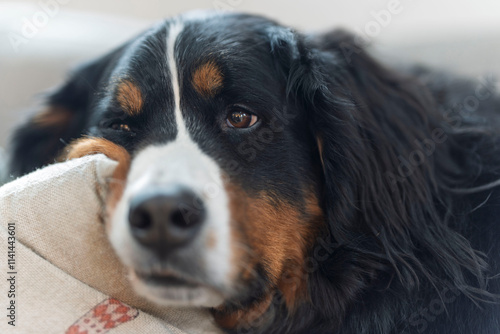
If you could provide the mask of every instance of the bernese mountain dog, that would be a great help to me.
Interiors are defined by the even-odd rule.
[[[120,162],[109,184],[105,223],[110,242],[128,271],[135,292],[161,305],[186,305],[210,308],[217,325],[228,333],[441,333],[500,334],[500,99],[496,83],[490,77],[478,83],[421,67],[391,68],[374,59],[350,34],[339,30],[321,34],[304,34],[262,17],[237,13],[197,12],[166,20],[100,58],[78,67],[64,84],[48,96],[46,107],[17,130],[12,138],[10,172],[20,176],[47,164],[101,152]]]

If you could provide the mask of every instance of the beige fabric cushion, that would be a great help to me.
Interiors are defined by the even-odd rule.
[[[117,164],[102,155],[94,155],[50,166],[6,184],[0,188],[0,256],[4,257],[0,271],[0,304],[5,313],[10,300],[7,295],[10,285],[8,281],[10,270],[4,266],[7,256],[9,223],[15,225],[15,277],[16,333],[83,333],[86,329],[88,334],[117,333],[219,333],[208,311],[199,309],[159,307],[148,302],[134,293],[126,278],[126,273],[108,243],[100,217],[106,189],[106,180],[112,173]],[[0,333],[14,332],[12,326],[8,325],[9,319],[3,315],[0,324]]]

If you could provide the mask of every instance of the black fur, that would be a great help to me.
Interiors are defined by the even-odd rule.
[[[224,70],[226,83],[220,97],[211,102],[201,101],[187,84],[185,88],[192,129],[200,129],[192,135],[205,152],[216,158],[232,178],[250,192],[267,188],[292,203],[297,203],[296,186],[313,184],[320,195],[325,217],[324,234],[318,237],[310,255],[315,264],[307,276],[310,300],[301,303],[295,313],[289,313],[278,293],[265,318],[233,330],[237,332],[274,333],[471,333],[492,334],[500,332],[500,185],[500,99],[490,84],[479,86],[473,82],[420,68],[390,70],[372,58],[346,32],[336,31],[322,35],[306,36],[259,17],[229,14],[219,18],[190,24],[178,47],[184,73],[188,73],[203,55],[210,54]],[[158,76],[166,30],[158,27],[109,55],[81,68],[68,83],[49,98],[49,104],[63,106],[75,112],[75,118],[63,129],[41,128],[31,122],[20,128],[13,139],[11,173],[21,175],[54,160],[62,144],[85,134],[105,137],[125,147],[132,153],[148,144],[169,141],[176,131],[169,127],[173,117],[158,112],[172,104],[168,84]],[[294,117],[284,122],[287,130],[275,134],[270,142],[251,148],[241,146],[242,138],[221,132],[216,124],[217,112],[236,100],[245,101],[268,114],[265,118],[280,117],[275,110],[287,110]],[[115,106],[106,89],[113,75],[122,69],[135,78],[147,96],[147,113],[128,121],[136,130],[133,135],[110,131],[106,126],[116,118]],[[265,268],[260,268],[261,283],[252,282],[258,295],[243,291],[239,300],[227,302],[237,308],[263,296],[269,288]],[[241,169],[231,170],[230,166],[234,159]],[[281,173],[273,172],[269,165],[285,170]]]

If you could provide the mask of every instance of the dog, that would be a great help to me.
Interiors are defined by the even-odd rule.
[[[104,56],[76,68],[67,81],[48,96],[46,107],[17,129],[12,138],[10,173],[19,176],[45,165],[90,154],[103,153],[120,163],[110,182],[106,210],[106,232],[117,255],[129,271],[130,280],[137,293],[161,305],[209,307],[217,324],[228,333],[500,333],[500,97],[493,81],[481,84],[418,66],[390,68],[364,50],[354,36],[342,30],[306,35],[257,15],[195,11],[162,22]]]

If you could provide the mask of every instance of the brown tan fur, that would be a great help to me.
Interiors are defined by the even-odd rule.
[[[49,106],[48,108],[37,114],[33,118],[33,123],[41,127],[51,127],[58,128],[65,127],[71,120],[73,116],[73,112],[63,107],[57,106]]]
[[[307,276],[305,270],[305,260],[323,221],[323,214],[314,192],[304,191],[302,207],[292,205],[284,201],[277,200],[278,197],[263,193],[254,198],[247,195],[240,188],[233,185],[227,185],[226,189],[230,197],[230,208],[233,224],[238,225],[232,227],[233,260],[235,271],[232,277],[239,276],[243,279],[250,279],[258,263],[263,264],[270,277],[271,284],[280,291],[289,310],[293,312],[300,300],[307,300]],[[239,326],[246,321],[246,312],[256,312],[251,308],[244,310],[231,311],[223,316],[219,315],[216,319],[224,319],[224,327],[230,322]],[[245,263],[245,267],[237,267],[240,263]],[[224,313],[221,308],[218,313]],[[234,319],[241,319],[240,323]]]
[[[142,94],[138,86],[129,80],[125,79],[120,82],[117,87],[116,99],[120,105],[124,112],[125,112],[131,116],[137,115],[141,112],[144,103]]]
[[[216,235],[214,231],[210,231],[207,237],[206,245],[207,249],[213,249],[217,244],[217,239]]]
[[[223,308],[217,309],[214,313],[214,318],[218,325],[223,328],[228,329],[239,328],[243,328],[258,327],[258,322],[266,320],[262,318],[268,308],[271,304],[273,295],[270,294],[263,299],[263,300],[255,302],[251,306],[244,310],[238,310],[229,313],[225,312]]]
[[[118,165],[113,174],[109,184],[107,201],[106,206],[106,214],[108,218],[111,217],[117,204],[123,193],[125,186],[126,179],[130,165],[130,154],[122,147],[102,138],[90,138],[82,138],[75,141],[66,147],[64,151],[64,158],[68,160],[82,157],[87,155],[100,154],[100,153],[105,155],[109,158],[118,162]]]
[[[222,88],[223,84],[223,76],[221,71],[219,67],[212,61],[208,61],[202,65],[197,68],[194,72],[192,76],[192,82],[193,86],[198,93],[204,97],[208,98],[214,96]]]
[[[320,136],[316,137],[318,148],[320,158],[322,167],[323,167],[323,171],[325,168],[323,156],[323,140]]]

